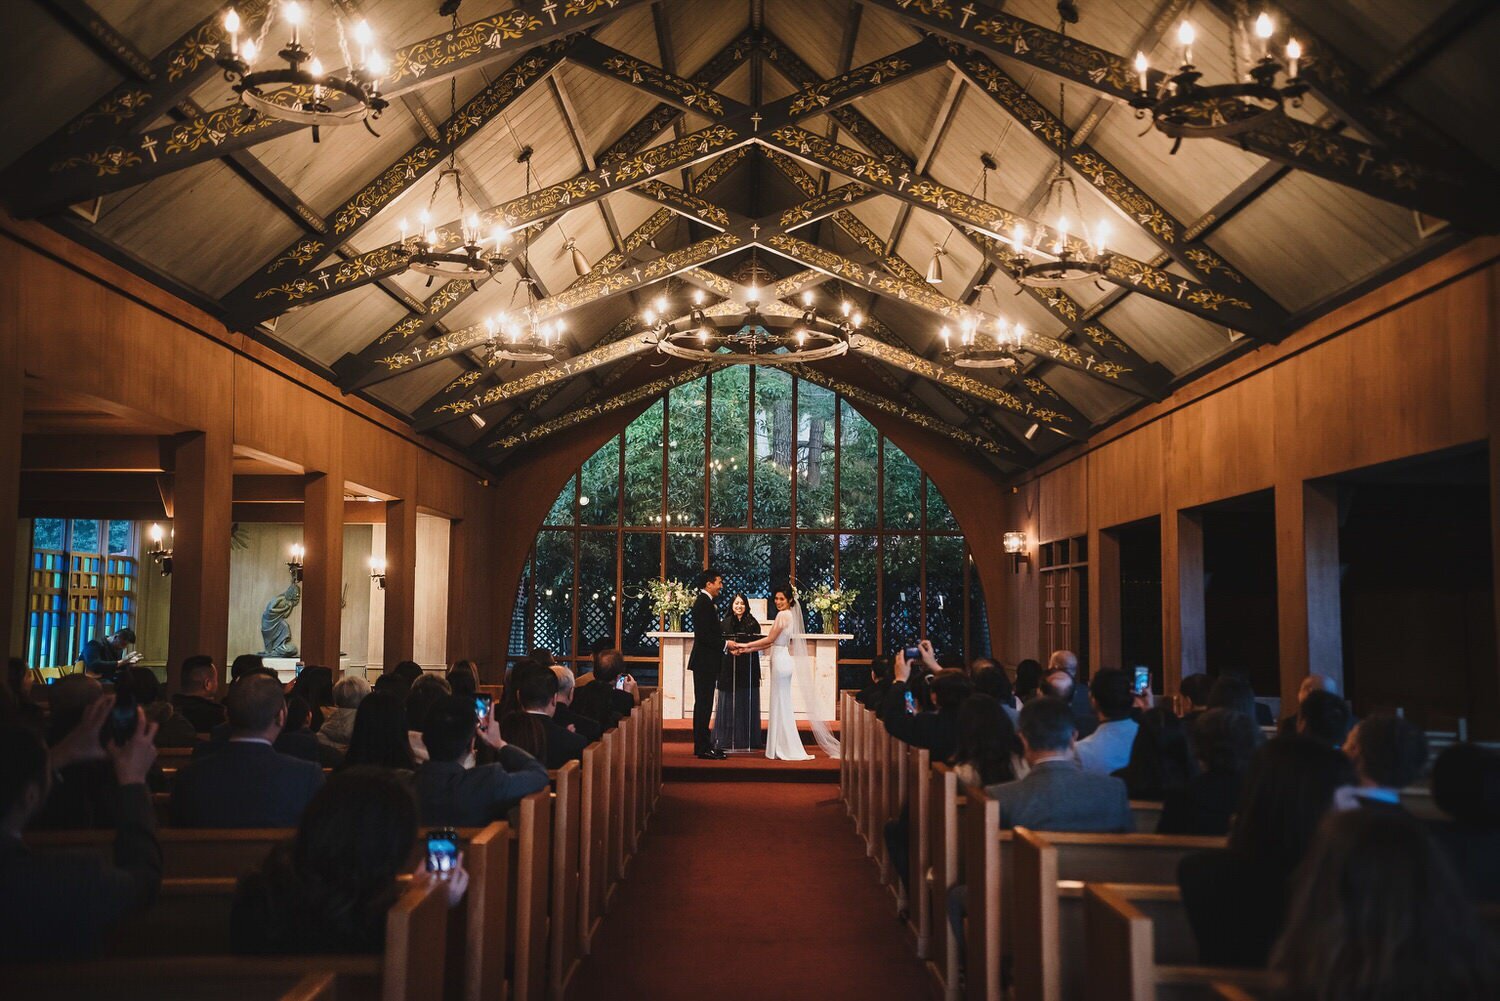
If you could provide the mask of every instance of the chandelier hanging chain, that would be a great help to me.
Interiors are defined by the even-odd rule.
[[[562,350],[562,338],[567,327],[562,319],[542,321],[538,314],[539,292],[530,267],[529,251],[532,229],[528,225],[523,231],[517,266],[517,276],[508,301],[507,311],[486,319],[487,337],[491,360],[542,363],[557,360]],[[528,198],[532,190],[532,147],[522,146],[516,159],[525,167],[525,191]],[[516,301],[524,286],[525,291],[521,308],[517,310]]]

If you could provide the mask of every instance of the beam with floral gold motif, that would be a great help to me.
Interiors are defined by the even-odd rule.
[[[568,312],[589,304],[630,292],[669,277],[687,268],[702,265],[748,246],[752,238],[748,227],[721,233],[630,268],[589,274],[557,295],[536,302],[531,308],[531,316],[537,324],[561,318]],[[486,323],[476,323],[421,344],[395,351],[378,359],[376,369],[362,378],[353,388],[360,389],[466,351],[483,348],[490,343],[498,343]]]
[[[144,135],[77,149],[48,162],[42,176],[34,177],[20,208],[28,216],[58,209],[71,203],[127,188],[168,173],[300,130],[306,126],[260,115],[238,100],[170,127],[148,131]],[[649,0],[550,0],[544,9],[519,8],[503,11],[393,50],[387,74],[381,80],[383,94],[388,100],[444,80],[456,74],[514,56],[558,38],[602,23]],[[289,87],[272,93],[269,99],[283,102],[302,99],[296,87]],[[222,41],[221,32],[213,40],[215,54]],[[346,77],[350,71],[341,68],[330,75]]]
[[[1489,230],[1500,224],[1500,203],[1491,185],[1476,192],[1474,186],[1446,169],[1433,167],[1403,151],[1376,146],[1279,114],[1263,126],[1222,140],[1261,156],[1392,203],[1442,218]],[[883,8],[929,31],[985,53],[1033,66],[1115,99],[1129,101],[1139,92],[1139,76],[1130,57],[1114,53],[1007,13],[978,0],[868,0],[863,4]],[[1160,70],[1149,70],[1146,86],[1154,94],[1166,78]]]
[[[681,77],[605,44],[592,37],[577,40],[568,60],[603,77],[623,83],[682,110],[717,119],[748,112],[746,107],[698,81]]]
[[[842,173],[944,218],[957,227],[975,230],[1001,241],[1008,241],[1019,226],[1029,246],[1057,244],[1060,235],[1053,230],[1021,215],[939,183],[928,177],[911,175],[859,151],[828,140],[799,126],[788,124],[763,137],[760,141],[806,162]],[[1187,279],[1178,279],[1157,268],[1117,252],[1109,252],[1102,278],[1222,326],[1266,338],[1276,337],[1276,320],[1259,316],[1250,302]],[[1070,236],[1067,244],[1076,257],[1090,257],[1090,249],[1081,238]]]
[[[489,454],[478,457],[486,461],[495,461],[494,452],[504,453],[614,411],[648,401],[674,388],[696,380],[707,373],[709,366],[691,366],[671,375],[657,379],[622,393],[612,395],[586,406],[572,409],[564,415],[526,427],[489,441],[485,449]]]

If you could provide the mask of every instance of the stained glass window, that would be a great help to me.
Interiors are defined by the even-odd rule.
[[[946,503],[915,463],[838,394],[770,368],[731,367],[671,390],[583,463],[555,501],[521,580],[510,641],[513,652],[543,645],[564,659],[586,660],[591,642],[607,638],[619,644],[639,677],[651,677],[659,645],[647,635],[659,627],[643,594],[649,580],[676,579],[692,588],[706,563],[726,577],[727,592],[769,598],[771,589],[792,578],[802,592],[820,584],[856,589],[860,595],[835,624],[852,637],[839,648],[851,679],[869,657],[929,637],[943,657],[969,656],[989,646],[982,595],[962,537]],[[817,612],[803,610],[809,629],[825,628]]]
[[[137,531],[134,522],[119,520],[37,518],[32,524],[32,546],[28,580],[28,612],[25,622],[24,658],[32,667],[54,667],[74,664],[87,641],[135,626],[138,566],[135,554]]]

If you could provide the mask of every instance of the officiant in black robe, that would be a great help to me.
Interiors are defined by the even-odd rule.
[[[714,739],[718,748],[738,750],[764,748],[765,742],[761,724],[760,701],[760,664],[758,651],[735,656],[725,651],[718,682],[718,706],[714,718]],[[737,593],[730,602],[730,609],[722,620],[721,629],[726,640],[752,642],[762,637],[761,625],[751,611],[746,596]]]

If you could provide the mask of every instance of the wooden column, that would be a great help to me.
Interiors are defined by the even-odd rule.
[[[1115,533],[1094,528],[1089,533],[1090,573],[1089,589],[1090,663],[1096,667],[1113,666],[1127,667],[1123,662],[1121,624],[1121,576],[1119,539]]]
[[[1177,692],[1183,677],[1206,671],[1206,645],[1203,535],[1201,515],[1190,511],[1174,511],[1169,508],[1162,518],[1161,531],[1162,558],[1164,691]]]
[[[344,479],[341,468],[308,475],[304,488],[304,545],[306,549],[302,603],[302,634],[299,648],[305,664],[331,667],[338,672],[341,632],[341,599],[343,568]],[[342,466],[336,454],[330,465]]]
[[[1492,592],[1495,603],[1496,650],[1500,650],[1500,585],[1500,541],[1500,336],[1494,304],[1500,303],[1500,274],[1493,266],[1488,273],[1488,301],[1491,305],[1488,315],[1488,389],[1487,400],[1489,435],[1489,484]],[[1500,739],[1500,662],[1475,665],[1473,686],[1474,700],[1473,737],[1491,740]]]
[[[1338,526],[1338,496],[1336,484],[1294,481],[1277,485],[1275,492],[1280,690],[1283,707],[1295,706],[1300,683],[1310,672],[1326,675],[1338,682],[1343,692],[1343,675]]]
[[[416,575],[416,545],[417,506],[414,498],[386,502],[385,538],[386,582],[384,601],[384,642],[383,649],[384,669],[388,670],[400,661],[414,659]]]
[[[0,648],[8,655],[20,655],[24,642],[24,611],[21,617],[22,628],[19,635],[13,635],[15,603],[25,601],[25,594],[15,594],[19,584],[23,588],[25,578],[18,573],[17,560],[24,558],[17,550],[24,381],[21,329],[19,324],[8,324],[0,332]]]
[[[226,673],[229,609],[229,576],[233,486],[232,447],[228,430],[188,433],[173,439],[174,463],[171,516],[173,531],[173,575],[168,632],[168,688],[175,692],[179,681],[177,668],[188,655],[209,654]]]

